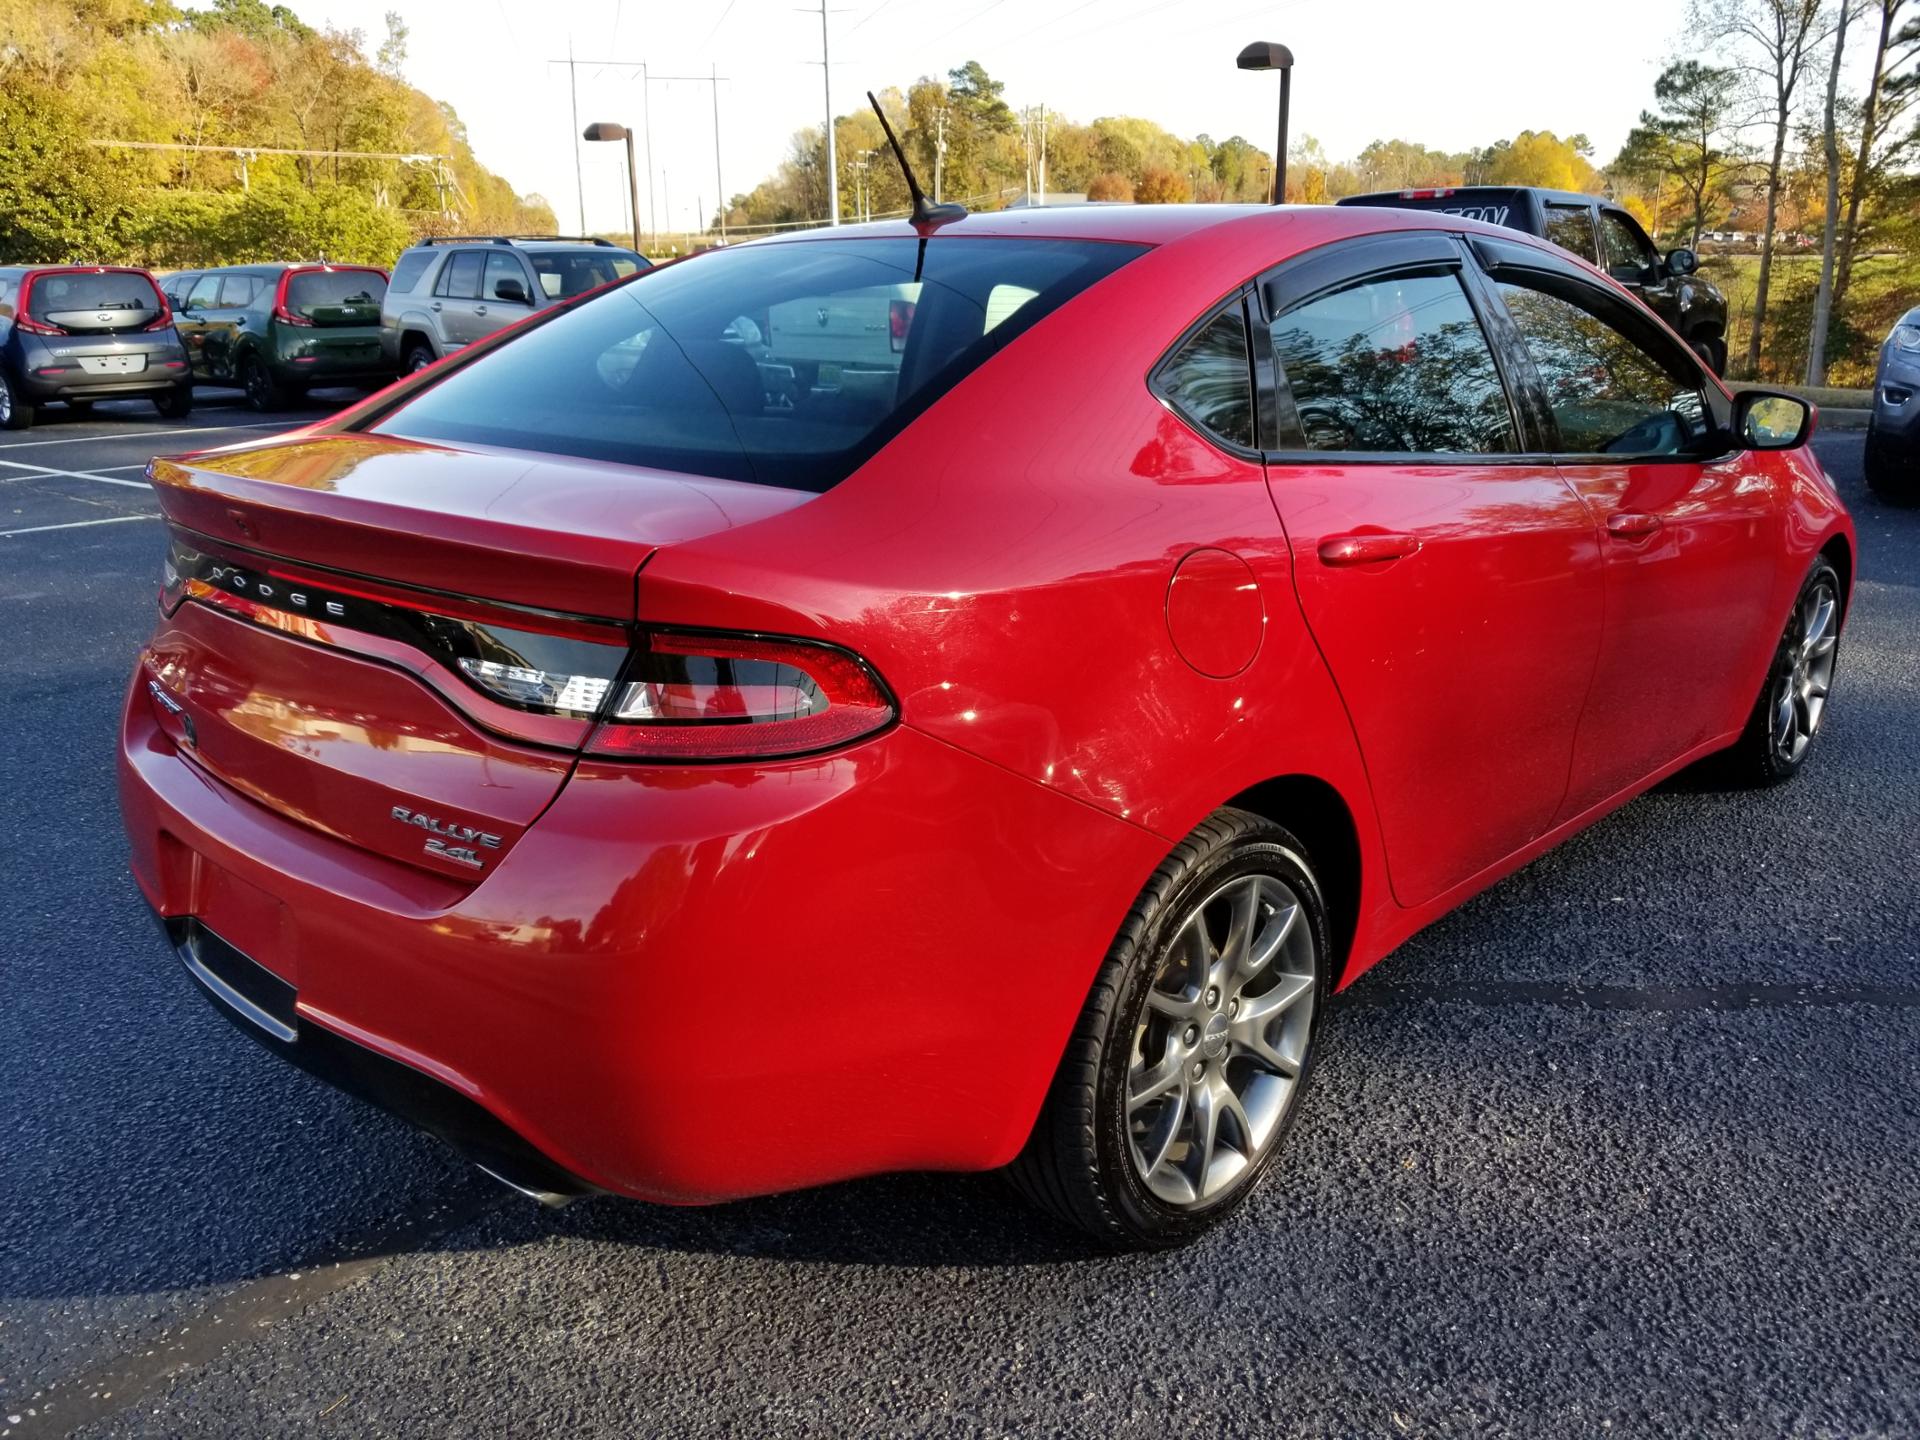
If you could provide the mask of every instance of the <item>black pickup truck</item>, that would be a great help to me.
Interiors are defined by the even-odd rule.
[[[1697,258],[1692,250],[1678,247],[1662,257],[1637,221],[1623,209],[1600,197],[1533,187],[1473,186],[1379,192],[1342,198],[1337,204],[1407,209],[1460,215],[1540,236],[1599,266],[1645,301],[1718,374],[1723,373],[1727,358],[1726,337],[1727,308],[1724,294],[1696,274]]]

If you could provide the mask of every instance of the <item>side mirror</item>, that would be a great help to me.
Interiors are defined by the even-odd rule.
[[[522,304],[530,303],[528,294],[522,280],[508,277],[497,280],[494,287],[494,298],[504,301]]]
[[[1781,392],[1762,390],[1744,390],[1735,397],[1733,428],[1737,443],[1743,448],[1753,450],[1781,450],[1797,448],[1811,438],[1818,414],[1811,403],[1799,397]]]
[[[1665,261],[1665,267],[1669,276],[1680,277],[1694,273],[1698,267],[1698,258],[1694,251],[1685,247],[1678,247],[1668,252]]]

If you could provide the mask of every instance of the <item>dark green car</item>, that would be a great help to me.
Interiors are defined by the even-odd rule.
[[[272,411],[286,408],[313,386],[382,385],[396,376],[396,367],[382,354],[379,320],[388,276],[373,267],[275,263],[183,272],[167,277],[161,285],[174,303],[176,326],[189,354],[196,383],[242,387],[253,410]]]

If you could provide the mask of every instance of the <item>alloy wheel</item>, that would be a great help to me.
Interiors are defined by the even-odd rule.
[[[1211,1203],[1252,1172],[1277,1135],[1297,1094],[1307,1053],[1318,981],[1316,944],[1301,899],[1288,884],[1270,874],[1242,875],[1214,889],[1186,919],[1150,982],[1135,1028],[1125,1098],[1129,1150],[1137,1176],[1160,1201],[1179,1209]]]
[[[1797,765],[1821,724],[1831,687],[1837,658],[1838,622],[1838,592],[1830,577],[1823,576],[1807,588],[1796,607],[1776,669],[1772,694],[1769,739],[1774,754],[1783,765]]]
[[[12,419],[13,409],[13,403],[9,383],[4,374],[0,374],[0,427],[4,427]]]

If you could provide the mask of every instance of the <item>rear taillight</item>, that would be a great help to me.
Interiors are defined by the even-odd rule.
[[[893,353],[904,352],[915,310],[915,302],[895,298],[889,304],[889,323],[890,345]]]
[[[287,307],[287,296],[291,280],[300,271],[290,270],[282,272],[277,285],[271,318],[279,323],[299,327],[313,328],[314,323],[310,318],[296,314]]]
[[[70,333],[62,327],[32,318],[23,313],[16,316],[14,325],[23,332],[45,336],[64,336]]]
[[[275,307],[272,313],[272,318],[277,322],[288,325],[302,327],[311,327],[315,324],[310,318],[296,314],[287,309],[283,304]]]
[[[156,332],[171,328],[174,322],[170,307],[164,295],[155,290],[159,297],[161,310],[158,318],[141,328],[145,332]]]
[[[793,756],[836,747],[876,732],[894,720],[894,706],[874,673],[852,653],[820,643],[756,636],[653,631],[643,636],[621,685],[587,747],[596,754],[626,758],[664,760],[712,760]]]

